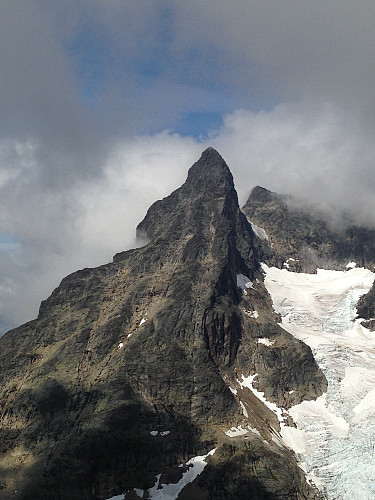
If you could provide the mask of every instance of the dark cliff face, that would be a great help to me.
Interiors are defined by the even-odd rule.
[[[359,318],[364,318],[364,321],[362,321],[362,325],[372,331],[375,331],[375,285],[373,285],[369,292],[366,295],[362,296],[357,306],[357,313]]]
[[[237,379],[258,372],[258,385],[268,399],[286,407],[321,394],[327,384],[307,347],[280,328],[264,285],[258,258],[266,253],[239,207],[231,173],[219,154],[210,147],[190,170],[185,184],[166,198],[153,204],[137,231],[150,240],[146,246],[115,255],[113,263],[94,269],[84,269],[65,278],[48,299],[41,304],[38,318],[10,332],[0,339],[0,499],[100,499],[136,488],[146,489],[153,486],[156,474],[162,474],[162,483],[176,482],[183,472],[177,465],[216,446],[215,458],[181,498],[234,498],[314,498],[315,493],[306,483],[290,451],[273,444],[271,426],[277,431],[278,424],[273,414],[246,389],[240,389]],[[257,428],[262,438],[231,439],[223,432],[238,423]],[[266,351],[256,340],[262,336],[276,341]],[[254,284],[243,291],[237,285],[238,275]],[[249,407],[248,417],[243,416],[238,395]],[[235,396],[228,385],[240,391]]]

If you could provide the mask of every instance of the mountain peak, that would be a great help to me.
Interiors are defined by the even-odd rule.
[[[217,150],[210,146],[205,150],[202,153],[201,157],[207,157],[219,159],[223,161],[224,161],[222,157],[218,152]]]
[[[260,271],[254,232],[239,208],[231,174],[225,161],[210,147],[193,166],[184,185],[162,200],[155,202],[139,227],[151,240],[148,244],[120,255],[112,263],[75,273],[64,279],[42,306],[39,317],[0,338],[0,441],[1,445],[0,486],[2,500],[69,500],[73,498],[97,500],[116,495],[132,499],[140,489],[147,498],[154,491],[162,492],[167,484],[187,486],[180,498],[282,498],[317,498],[289,451],[274,441],[280,426],[275,414],[257,398],[246,381],[256,378],[257,389],[264,392],[266,398],[284,408],[321,394],[327,384],[309,348],[280,328]],[[215,452],[217,460],[190,486],[185,475],[193,458]]]
[[[233,190],[234,188],[233,177],[225,161],[219,153],[213,148],[209,146],[202,154],[200,158],[189,170],[188,175],[187,183],[192,182],[201,188],[209,188],[210,190],[216,185],[222,185],[226,182]]]
[[[248,202],[253,201],[266,202],[270,202],[277,195],[271,191],[261,186],[257,185],[252,190],[249,196]]]
[[[226,218],[235,221],[239,208],[237,194],[234,186],[233,177],[227,164],[218,152],[210,147],[203,152],[200,158],[189,170],[186,182],[170,195],[162,200],[157,201],[150,207],[145,218],[137,227],[137,235],[152,239],[157,235],[168,235],[168,239],[180,238],[182,233],[197,232],[200,225],[204,218],[206,221],[213,220],[218,224],[222,224],[221,217],[212,219],[213,212],[220,214],[225,213]],[[181,222],[181,217],[184,217],[184,223]]]

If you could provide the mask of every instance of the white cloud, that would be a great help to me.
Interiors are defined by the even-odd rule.
[[[318,203],[331,202],[351,211],[367,222],[374,223],[375,204],[373,198],[372,165],[375,158],[375,149],[371,142],[352,135],[345,125],[338,109],[328,105],[312,111],[306,106],[282,105],[269,112],[254,113],[244,110],[239,110],[225,117],[224,124],[210,142],[200,143],[195,139],[165,132],[159,134],[125,139],[114,147],[101,167],[102,175],[92,179],[77,181],[59,192],[46,190],[39,182],[40,171],[32,158],[30,146],[17,144],[19,154],[15,171],[18,178],[6,182],[0,190],[2,227],[11,232],[17,242],[17,247],[4,247],[0,253],[0,286],[3,286],[0,299],[0,315],[4,316],[7,324],[15,324],[35,317],[40,300],[46,297],[64,275],[81,267],[94,266],[110,261],[114,253],[135,246],[135,228],[153,202],[167,195],[184,182],[188,169],[210,143],[222,154],[232,171],[242,204],[246,201],[251,188],[258,184],[275,191],[310,197]],[[0,167],[0,178],[6,166]]]
[[[80,223],[81,238],[91,250],[91,261],[96,252],[96,263],[112,257],[113,253],[135,245],[135,227],[143,219],[149,206],[155,201],[168,195],[185,181],[188,167],[198,158],[203,147],[192,138],[184,138],[176,134],[171,134],[166,131],[157,135],[138,137],[132,141],[126,140],[117,145],[107,160],[103,170],[103,178],[92,182],[78,197],[82,212]]]
[[[223,128],[219,132],[213,143],[226,159],[234,174],[241,202],[245,203],[250,188],[258,184],[277,192],[309,198],[319,204],[328,203],[349,211],[361,221],[375,226],[375,202],[373,198],[374,184],[373,166],[375,162],[375,147],[371,139],[355,132],[356,123],[354,118],[349,128],[341,109],[327,104],[315,109],[308,104],[303,105],[283,104],[268,112],[253,113],[245,110],[239,110],[227,116]]]

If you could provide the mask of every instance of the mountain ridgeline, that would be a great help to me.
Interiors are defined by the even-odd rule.
[[[322,258],[342,267],[350,260],[373,266],[375,236],[358,228],[347,229],[345,234],[334,234],[324,221],[291,210],[283,197],[256,187],[241,212],[230,170],[220,155],[210,147],[190,169],[186,182],[169,196],[152,204],[136,233],[149,241],[145,246],[115,255],[113,262],[94,269],[84,269],[64,278],[48,299],[42,302],[37,318],[5,334],[0,340],[0,500],[102,500],[118,494],[127,499],[148,498],[158,476],[161,484],[176,484],[188,469],[187,462],[193,457],[213,451],[202,473],[180,490],[179,500],[304,499],[321,499],[320,493],[307,481],[292,451],[278,441],[279,422],[274,413],[241,382],[252,375],[254,387],[270,401],[286,409],[305,400],[317,398],[325,391],[328,383],[315,361],[310,348],[282,329],[263,281],[261,262],[282,267],[287,261],[299,271],[314,271]],[[369,320],[374,309],[371,300],[363,305]],[[227,432],[234,427],[247,432]]]
[[[354,262],[359,266],[373,269],[375,265],[375,231],[353,223],[347,215],[342,214],[331,220],[323,213],[308,207],[307,203],[289,196],[274,193],[257,185],[252,191],[247,202],[242,210],[253,223],[267,229],[266,254],[265,259],[268,263],[281,267],[288,260],[288,268],[301,272],[315,272],[317,267],[343,270],[349,262]]]

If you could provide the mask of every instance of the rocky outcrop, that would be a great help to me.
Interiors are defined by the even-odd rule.
[[[357,313],[359,318],[363,318],[362,325],[369,329],[369,330],[374,331],[375,329],[375,286],[373,285],[369,292],[366,295],[362,296],[358,303],[357,308]]]
[[[345,215],[330,220],[329,215],[312,209],[307,203],[289,196],[277,194],[257,185],[252,191],[247,202],[242,210],[251,222],[265,230],[267,238],[262,241],[263,259],[271,265],[279,267],[288,266],[291,270],[309,272],[315,272],[316,268],[337,269],[344,269],[349,262],[355,262],[360,267],[373,268],[375,263],[375,231],[356,225]]]
[[[145,491],[153,486],[157,475],[162,474],[162,483],[173,482],[184,473],[178,466],[194,456],[204,454],[216,446],[217,451],[202,475],[181,493],[179,498],[315,498],[316,492],[306,482],[289,450],[276,444],[271,436],[279,429],[277,419],[248,389],[240,386],[241,377],[257,373],[256,385],[269,399],[286,408],[295,403],[320,395],[326,386],[326,380],[316,364],[308,347],[281,329],[264,284],[259,262],[268,251],[254,234],[252,227],[240,210],[230,171],[219,154],[210,147],[193,166],[184,185],[166,198],[154,203],[136,231],[150,242],[143,247],[117,254],[112,263],[93,269],[84,269],[66,277],[41,306],[38,318],[6,334],[0,341],[0,499],[28,500],[102,499],[137,488]],[[244,437],[230,438],[224,431],[239,424],[257,429]],[[269,348],[257,341],[261,338],[271,339]],[[248,407],[247,417],[243,412],[243,401]]]

